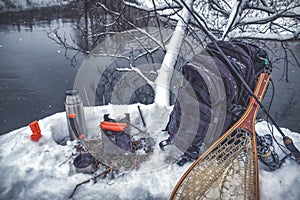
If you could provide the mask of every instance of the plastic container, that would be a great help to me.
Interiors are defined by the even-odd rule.
[[[78,90],[69,90],[65,92],[66,96],[65,104],[66,114],[68,126],[69,136],[71,141],[75,140],[77,138],[71,126],[69,116],[71,114],[75,114],[76,116],[76,125],[77,131],[81,136],[82,134],[85,138],[87,137],[87,133],[85,117],[84,115],[83,104],[79,95]]]
[[[35,121],[29,124],[29,125],[32,132],[32,135],[30,137],[32,141],[38,142],[38,140],[42,137],[40,128],[38,122],[39,121]]]

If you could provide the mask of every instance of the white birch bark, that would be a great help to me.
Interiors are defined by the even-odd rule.
[[[157,78],[155,81],[155,98],[154,103],[158,104],[162,106],[169,106],[170,90],[169,91],[171,79],[173,74],[174,68],[184,37],[187,26],[188,23],[191,15],[188,10],[184,7],[182,11],[177,24],[175,30],[169,43],[167,47],[167,51],[165,56],[163,60],[161,68],[159,69]],[[191,8],[193,4],[193,0],[186,0],[186,4]]]

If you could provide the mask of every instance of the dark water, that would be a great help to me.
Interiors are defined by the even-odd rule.
[[[67,18],[49,17],[53,10],[51,9],[41,15],[37,15],[41,13],[29,12],[20,12],[8,14],[1,14],[0,35],[0,128],[0,133],[2,134],[17,128],[28,125],[31,121],[39,119],[60,111],[64,111],[64,91],[69,88],[73,88],[73,81],[83,56],[77,56],[79,62],[74,66],[70,66],[70,61],[65,58],[64,49],[48,38],[47,33],[59,26],[64,26],[65,30],[72,31],[72,20]]]
[[[279,62],[274,63],[274,68],[271,76],[274,84],[275,91],[273,101],[271,108],[271,113],[277,122],[281,127],[285,127],[297,132],[300,132],[300,77],[300,66],[296,62],[293,56],[288,53],[289,64],[287,73],[288,79],[288,83],[286,80],[286,75],[283,79],[282,75],[286,72],[284,69],[284,64],[283,59]],[[289,43],[289,48],[293,51],[296,58],[300,61],[300,42]],[[271,99],[272,89],[269,85],[263,104],[267,107]],[[283,50],[279,46],[277,53],[277,55],[283,56],[284,54]],[[274,49],[277,48],[278,46],[274,46]]]
[[[89,24],[98,24],[96,15],[92,13],[86,14],[81,14],[85,7],[81,4],[82,8],[75,10],[68,7],[52,7],[10,12],[0,13],[0,111],[0,134],[4,134],[12,130],[27,125],[34,120],[42,118],[58,112],[64,111],[65,90],[72,88],[77,71],[86,55],[72,50],[67,51],[68,57],[65,56],[65,49],[58,45],[46,35],[58,27],[75,38],[79,46],[83,49],[88,50],[92,48],[93,41],[83,40],[82,34],[90,32],[84,28],[80,29],[85,22],[89,19]],[[299,116],[300,108],[300,78],[299,80],[300,69],[291,56],[291,64],[289,67],[289,83],[279,80],[283,72],[283,62],[276,63],[272,76],[275,84],[275,93],[271,113],[281,127],[285,127],[295,131],[300,132],[300,120]],[[290,47],[298,59],[300,54],[300,43],[290,43]],[[269,104],[271,97],[271,90],[269,90],[264,101],[265,106]],[[76,53],[76,60],[70,60]],[[78,28],[78,23],[83,24]],[[280,51],[278,53],[282,54],[284,52]],[[120,26],[118,29],[125,28]]]

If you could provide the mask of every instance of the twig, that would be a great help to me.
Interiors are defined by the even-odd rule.
[[[290,49],[288,49],[290,52],[292,56],[296,62],[299,68],[300,68],[300,63],[297,58],[293,51]]]
[[[111,169],[111,167],[107,167],[106,170],[99,174],[94,176],[91,178],[89,178],[89,179],[82,182],[76,185],[73,191],[69,197],[69,199],[71,199],[75,193],[78,187],[89,182],[94,179],[98,177],[103,175],[104,174],[108,173]]]
[[[72,159],[72,155],[68,157],[67,160],[66,160],[59,165],[60,168],[63,164],[65,164],[71,157]]]
[[[118,13],[107,8],[104,4],[100,3],[97,4],[103,8],[103,9],[111,14],[113,18],[116,18],[112,15],[114,15],[118,16],[118,18],[122,19],[128,24],[133,27],[138,31],[143,34],[144,34],[150,38],[151,40],[162,48],[164,47],[157,39],[150,34],[148,33],[143,29],[138,27],[134,24],[126,19],[119,14],[121,13]],[[147,50],[147,49],[148,48],[144,49]]]
[[[285,74],[285,81],[288,82],[289,82],[288,77],[288,59],[287,48],[284,44],[284,42],[281,42],[281,45],[284,51],[284,71],[282,75],[280,80],[282,80],[284,77]]]
[[[142,113],[139,105],[136,107],[138,107],[139,113],[142,120],[143,126],[146,127],[146,124]]]

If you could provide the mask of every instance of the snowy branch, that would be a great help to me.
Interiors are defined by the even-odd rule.
[[[245,32],[233,35],[230,35],[231,38],[238,39],[255,39],[262,40],[279,41],[288,41],[296,39],[300,40],[300,29],[299,29],[292,34],[284,34],[286,35],[281,34],[277,34],[273,33],[274,34],[255,33]]]
[[[223,40],[226,36],[232,27],[236,25],[239,20],[240,20],[242,12],[246,5],[246,1],[237,1],[235,5],[233,7],[226,26],[222,36],[221,39]]]
[[[139,5],[135,3],[130,2],[123,0],[122,0],[124,4],[130,7],[132,7],[138,9],[143,10],[147,12],[153,12],[169,10],[178,9],[176,8],[181,9],[181,6],[174,4],[172,4],[171,7],[169,3],[164,4],[156,5],[152,7],[147,7],[143,5]]]
[[[139,68],[131,66],[132,67],[126,68],[117,68],[118,71],[124,71],[128,72],[131,71],[136,73],[146,81],[148,85],[149,84],[152,88],[155,88],[155,86],[154,82],[147,78]]]
[[[262,5],[258,5],[252,6],[254,5],[249,5],[247,9],[250,9],[260,11],[271,14],[281,13],[280,15],[283,17],[293,17],[291,18],[297,17],[298,19],[299,15],[299,14],[293,11],[297,10],[298,7],[298,10],[300,6],[298,5],[296,5],[290,8],[288,8],[281,10],[276,10],[266,6]]]
[[[278,11],[275,13],[266,17],[257,17],[245,18],[239,21],[239,25],[254,24],[263,24],[274,21],[277,19],[282,17],[287,18],[299,18],[300,16],[300,14],[290,13],[292,12],[287,13],[287,10],[280,10],[282,11]]]
[[[286,41],[294,39],[299,39],[299,22],[300,14],[296,10],[300,8],[298,4],[291,2],[285,2],[287,3],[273,1],[269,5],[269,2],[263,0],[259,2],[255,2],[247,0],[238,1],[233,5],[231,9],[231,13],[227,21],[227,23],[221,38],[229,37],[229,39],[258,39],[267,40]]]

